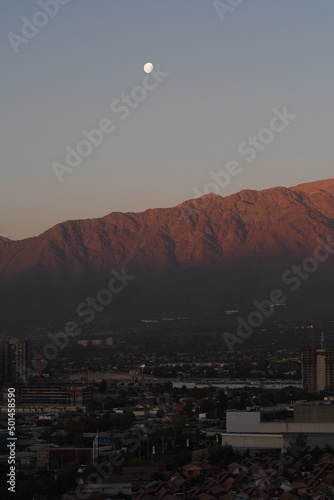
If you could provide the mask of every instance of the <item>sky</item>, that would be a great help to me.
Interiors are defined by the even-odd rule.
[[[211,191],[226,196],[244,189],[264,189],[276,186],[288,186],[333,177],[334,55],[334,1],[328,0],[137,0],[2,0],[0,22],[0,59],[1,75],[0,98],[0,157],[1,165],[0,234],[16,240],[36,235],[65,220],[100,217],[114,211],[126,212],[173,206]],[[142,67],[149,61],[154,65],[154,72],[147,76]]]

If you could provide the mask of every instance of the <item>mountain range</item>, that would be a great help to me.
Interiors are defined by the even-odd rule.
[[[114,212],[101,218],[62,222],[38,236],[17,241],[0,238],[0,298],[2,306],[1,320],[4,325],[15,322],[73,319],[78,318],[78,306],[89,297],[97,297],[100,290],[107,289],[114,272],[135,277],[98,313],[121,321],[168,316],[207,317],[224,314],[229,310],[239,310],[245,314],[254,309],[253,301],[267,299],[274,288],[282,289],[286,298],[284,306],[277,310],[277,318],[297,319],[332,314],[333,299],[334,255],[318,262],[315,270],[314,253],[320,241],[334,241],[334,178],[285,188],[279,187],[259,191],[247,190],[225,197],[209,194],[171,208],[149,209],[140,213],[126,213]],[[307,266],[297,290],[288,284],[288,274],[298,265]]]

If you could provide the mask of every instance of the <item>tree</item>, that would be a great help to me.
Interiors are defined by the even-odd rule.
[[[103,381],[99,384],[98,391],[99,393],[104,394],[106,393],[107,389],[107,384],[105,380],[101,380]]]
[[[193,405],[191,400],[188,400],[185,405],[184,407],[184,411],[186,415],[191,416],[192,416],[193,412],[192,411]]]
[[[220,465],[221,467],[225,467],[229,464],[236,460],[240,459],[240,455],[233,450],[232,446],[228,445],[222,446],[215,446],[208,449],[208,459],[211,464],[216,465]]]
[[[55,493],[57,494],[57,498],[60,498],[63,493],[72,489],[75,489],[77,485],[76,481],[77,473],[76,467],[71,467],[71,468],[63,470],[58,473],[57,478],[55,482]]]
[[[293,439],[290,443],[290,448],[288,449],[288,453],[298,460],[299,460],[308,452],[310,448],[307,445],[307,438],[304,433],[298,433],[298,434],[295,439]]]

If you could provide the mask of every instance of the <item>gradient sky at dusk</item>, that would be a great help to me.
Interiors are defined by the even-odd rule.
[[[246,0],[220,20],[211,0],[71,0],[25,44],[20,45],[16,55],[7,36],[11,32],[21,35],[23,16],[30,20],[41,8],[36,0],[2,0],[0,21],[1,107],[0,143],[1,161],[0,233],[18,239],[39,234],[57,223],[65,220],[103,216],[113,211],[140,211],[148,208],[172,206],[195,196],[194,189],[203,192],[204,186],[211,180],[208,172],[224,170],[230,160],[237,160],[243,169],[219,194],[225,196],[245,188],[262,189],[278,185],[289,186],[305,182],[333,177],[334,55],[334,0]],[[74,147],[83,138],[82,129],[94,129],[106,116],[114,121],[115,128],[72,173],[64,175],[62,184],[58,181],[51,165],[54,161],[64,163],[67,145]],[[143,66],[148,60],[170,74],[123,121],[110,110],[111,102],[141,84],[144,76]],[[297,117],[249,163],[237,152],[239,144],[269,124],[274,108],[280,110],[284,107]]]

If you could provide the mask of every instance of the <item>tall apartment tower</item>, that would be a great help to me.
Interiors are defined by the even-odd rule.
[[[322,348],[320,349],[306,349],[301,352],[302,376],[302,382],[304,391],[309,392],[334,391],[334,350],[326,350]]]
[[[22,340],[15,338],[8,341],[3,341],[2,358],[2,381],[6,383],[19,384],[27,384],[30,380],[31,356],[31,340]]]

